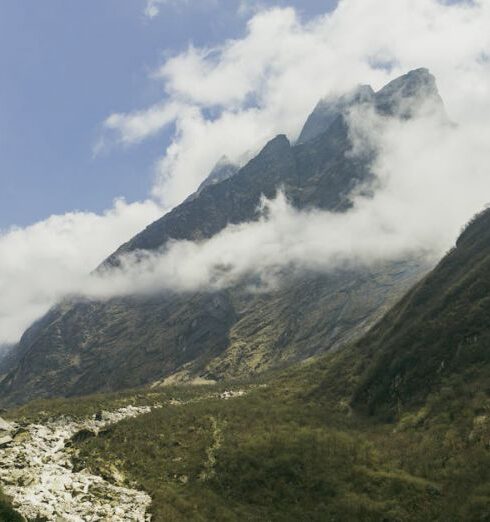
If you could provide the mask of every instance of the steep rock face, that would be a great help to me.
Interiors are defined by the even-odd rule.
[[[185,201],[196,199],[206,187],[219,183],[235,175],[238,171],[239,167],[231,162],[226,156],[222,156],[205,180],[200,184],[196,192],[190,195]]]
[[[2,360],[8,357],[14,347],[14,345],[4,344],[0,344],[0,360]]]
[[[311,274],[291,281],[275,292],[252,296],[241,289],[234,289],[231,293],[239,317],[230,330],[228,348],[208,363],[204,368],[186,365],[179,376],[198,374],[210,379],[250,376],[273,367],[283,367],[326,351],[339,348],[344,344],[355,340],[367,331],[426,270],[426,264],[414,260],[402,262],[385,263],[369,269],[357,270],[338,270],[326,275]]]
[[[345,113],[351,108],[363,104],[372,104],[376,95],[370,85],[361,85],[352,91],[338,98],[320,100],[308,118],[299,136],[297,143],[305,143],[315,138],[327,130],[334,120]]]
[[[294,186],[297,176],[296,166],[293,151],[286,136],[279,135],[268,143],[259,154],[236,174],[220,183],[207,186],[197,198],[186,201],[155,222],[118,249],[105,263],[111,264],[116,263],[119,255],[136,250],[153,250],[162,246],[170,239],[180,239],[197,240],[211,237],[231,223],[238,223],[258,216],[257,208],[261,195],[272,198],[276,193],[277,187],[282,183],[285,187]]]
[[[151,298],[140,298],[116,299],[106,302],[67,302],[59,306],[25,333],[19,345],[19,351],[24,351],[20,364],[8,373],[1,385],[4,390],[10,390],[11,399],[17,402],[30,398],[61,394],[66,396],[121,389],[142,385],[174,372],[190,360],[204,364],[208,360],[225,349],[229,341],[229,330],[236,321],[236,315],[228,294],[224,293],[183,295],[161,295]]]
[[[167,294],[149,297],[115,299],[105,302],[72,301],[60,304],[28,330],[15,350],[14,363],[7,368],[0,366],[0,402],[20,402],[36,396],[70,395],[116,389],[164,380],[169,377],[188,378],[199,376],[216,379],[249,374],[325,351],[359,335],[378,318],[386,305],[392,302],[427,269],[415,262],[378,266],[373,271],[361,270],[344,271],[323,276],[307,274],[288,280],[276,291],[263,294],[251,294],[241,285],[219,293]],[[258,155],[237,172],[218,183],[211,183],[122,246],[102,264],[101,271],[117,265],[119,256],[138,250],[155,250],[164,246],[169,239],[198,240],[211,237],[229,225],[257,219],[260,198],[273,198],[279,189],[284,191],[292,204],[299,209],[315,207],[340,212],[351,207],[350,194],[355,187],[369,182],[371,157],[348,154],[351,147],[346,119],[341,111],[321,124],[328,127],[308,141],[292,146],[283,134],[270,141]],[[401,89],[406,99],[417,101],[424,96],[427,81],[421,81],[422,94],[414,86],[406,89],[402,86],[381,93],[386,108],[391,95],[398,100]],[[426,76],[425,71],[412,73],[406,81],[417,84],[413,77]],[[368,88],[363,88],[357,102],[365,104]]]
[[[376,110],[381,113],[390,116],[397,116],[403,118],[410,118],[416,116],[436,115],[445,120],[447,119],[444,108],[444,105],[437,88],[435,77],[425,68],[421,68],[412,71],[392,81],[375,94],[375,102]]]
[[[354,399],[354,404],[359,407],[367,408],[370,413],[393,417],[400,408],[415,407],[423,404],[429,393],[439,388],[443,382],[457,376],[470,382],[487,381],[490,361],[490,329],[488,320],[490,313],[490,211],[486,210],[474,219],[458,239],[456,247],[445,256],[435,269],[409,292],[358,345],[367,360],[365,372]]]
[[[349,206],[349,194],[357,182],[367,180],[369,176],[369,158],[345,157],[351,146],[345,121],[340,115],[324,133],[308,143],[292,147],[285,135],[279,135],[270,141],[259,154],[233,176],[220,183],[210,185],[204,188],[197,198],[185,202],[155,222],[118,249],[104,264],[117,264],[118,256],[136,250],[154,250],[160,248],[170,239],[198,240],[211,237],[229,225],[257,219],[259,215],[258,208],[261,197],[272,198],[276,196],[278,189],[283,189],[288,198],[297,208],[316,207],[332,210],[342,210]]]

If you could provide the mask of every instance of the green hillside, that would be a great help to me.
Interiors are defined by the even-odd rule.
[[[463,394],[473,390],[485,394],[487,389],[490,337],[490,211],[485,211],[472,221],[458,239],[456,247],[449,252],[434,271],[412,289],[358,345],[359,349],[368,361],[362,382],[355,396],[355,403],[360,407],[368,406],[370,413],[390,417],[398,417],[408,408],[421,407],[435,387],[446,387],[449,391],[461,388]]]
[[[253,385],[246,396],[228,400],[208,399],[162,408],[139,418],[116,425],[106,435],[86,441],[80,446],[80,464],[104,473],[108,462],[118,464],[130,478],[143,486],[154,499],[153,508],[156,520],[344,520],[427,521],[490,520],[490,408],[486,343],[490,323],[483,321],[488,300],[484,290],[490,264],[490,212],[483,213],[464,231],[456,246],[424,281],[415,287],[363,340],[342,351],[264,379],[267,385]],[[405,371],[403,379],[392,380],[401,367]],[[478,335],[474,342],[461,345],[462,340]]]

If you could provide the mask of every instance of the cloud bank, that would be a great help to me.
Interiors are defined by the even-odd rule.
[[[111,132],[108,138],[126,144],[137,143],[157,133],[168,124],[176,124],[175,140],[156,164],[156,179],[153,194],[167,208],[177,204],[194,191],[224,152],[234,161],[243,161],[277,133],[285,133],[294,140],[310,110],[321,97],[343,92],[360,83],[370,84],[376,89],[412,68],[428,67],[437,78],[441,92],[452,118],[461,123],[474,118],[486,119],[489,111],[490,5],[485,1],[465,2],[449,5],[437,0],[401,0],[396,2],[373,0],[342,0],[334,12],[303,22],[293,8],[264,9],[250,18],[244,38],[225,41],[220,47],[196,48],[192,46],[185,52],[166,60],[153,75],[162,82],[164,97],[157,105],[139,111],[110,115],[103,126]]]
[[[304,22],[292,8],[260,10],[250,18],[244,37],[226,41],[216,48],[189,47],[187,51],[165,60],[153,74],[163,87],[163,97],[156,105],[107,116],[98,147],[116,144],[135,146],[170,125],[176,128],[172,143],[155,162],[154,201],[131,205],[120,203],[103,215],[73,214],[51,218],[31,227],[0,233],[0,343],[15,341],[26,326],[62,296],[74,292],[99,297],[159,289],[191,290],[229,285],[246,275],[257,274],[270,283],[285,269],[325,270],[340,264],[373,262],[419,251],[433,259],[451,247],[462,225],[490,199],[489,167],[490,159],[485,136],[490,136],[490,4],[484,0],[450,5],[434,0],[342,0],[334,12]],[[268,217],[256,223],[231,227],[204,243],[173,242],[164,253],[124,261],[124,270],[96,279],[86,276],[111,251],[155,218],[162,208],[170,208],[194,191],[223,153],[235,162],[244,162],[277,133],[286,133],[294,141],[307,115],[320,97],[341,94],[359,83],[369,83],[376,89],[410,69],[425,66],[435,75],[448,112],[457,127],[442,126],[430,119],[388,124],[372,115],[352,115],[351,129],[356,147],[367,143],[381,152],[375,167],[379,187],[372,199],[353,194],[353,209],[344,216],[315,211],[304,214],[291,208],[283,198],[266,203]]]
[[[352,194],[352,209],[344,213],[334,213],[320,210],[300,211],[292,207],[281,192],[275,200],[262,202],[262,217],[259,221],[230,226],[209,240],[199,242],[183,241],[173,242],[159,253],[135,252],[123,258],[121,268],[101,275],[87,283],[85,295],[97,298],[163,291],[193,291],[225,288],[244,280],[254,281],[254,289],[267,290],[279,284],[283,275],[306,270],[325,272],[333,269],[365,267],[375,263],[414,257],[433,264],[452,245],[462,226],[480,208],[490,201],[490,151],[481,126],[454,126],[441,119],[438,114],[409,120],[388,120],[369,110],[359,110],[349,114],[354,154],[374,147],[379,156],[373,167],[376,178],[374,195]]]
[[[0,344],[17,342],[22,332],[36,319],[42,315],[58,300],[68,292],[83,292],[88,275],[101,261],[121,244],[143,228],[146,224],[160,216],[160,210],[156,204],[150,201],[140,203],[128,204],[121,200],[116,200],[113,208],[100,215],[89,213],[77,212],[51,217],[46,220],[25,228],[14,228],[0,233]]]

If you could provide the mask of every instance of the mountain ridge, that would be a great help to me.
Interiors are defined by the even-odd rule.
[[[239,377],[306,358],[360,336],[429,267],[417,260],[404,260],[402,269],[394,262],[375,267],[372,274],[364,269],[339,272],[333,276],[307,275],[286,281],[277,292],[249,296],[240,285],[215,293],[164,294],[148,297],[129,297],[99,302],[82,299],[66,301],[52,310],[26,332],[16,349],[12,366],[0,368],[0,391],[4,401],[23,401],[37,395],[45,396],[81,394],[158,382],[172,376],[182,375],[184,379]],[[213,236],[229,225],[259,219],[258,205],[262,197],[273,198],[281,188],[295,209],[316,208],[344,213],[352,205],[350,196],[354,188],[372,181],[371,155],[355,156],[349,153],[351,145],[346,114],[340,113],[329,123],[327,130],[305,143],[291,144],[285,135],[279,135],[268,142],[259,154],[233,175],[204,187],[195,198],[189,199],[152,224],[118,249],[99,268],[100,272],[119,266],[118,256],[139,250],[160,250],[169,239],[202,240]],[[433,77],[425,69],[406,74],[409,82],[419,85],[423,93],[432,93]],[[396,111],[400,88],[382,94],[384,100],[392,98],[392,117],[399,117]],[[349,296],[341,309],[348,310],[343,319],[337,318],[338,298],[342,295]],[[316,301],[310,302],[302,292],[314,286]],[[410,88],[402,100],[417,99],[419,92]],[[323,332],[325,341],[306,342],[313,339],[315,331]],[[313,310],[308,318],[302,314],[301,307]],[[294,323],[294,318],[304,316],[306,320]],[[291,320],[297,333],[291,336]],[[260,329],[251,327],[255,321]]]

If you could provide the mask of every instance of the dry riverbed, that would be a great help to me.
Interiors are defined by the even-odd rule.
[[[117,522],[129,521],[145,522],[150,520],[149,509],[152,500],[145,492],[125,487],[116,486],[86,470],[74,471],[69,448],[72,437],[82,433],[96,433],[124,419],[138,416],[150,412],[152,408],[148,406],[127,406],[111,412],[106,411],[86,420],[78,421],[63,417],[47,423],[22,425],[0,419],[0,482],[6,494],[12,498],[15,509],[28,519],[43,518],[71,522],[88,522],[106,520]]]
[[[14,508],[29,521],[37,518],[60,522],[91,522],[100,521],[123,522],[147,522],[151,520],[150,512],[151,498],[146,492],[121,485],[122,480],[109,481],[86,470],[75,470],[73,463],[72,441],[89,436],[95,436],[108,427],[125,419],[147,414],[154,408],[162,408],[162,403],[151,406],[126,406],[113,411],[104,411],[84,420],[63,416],[37,424],[9,422],[0,418],[0,484],[7,495],[11,497]],[[217,398],[225,400],[243,396],[247,392],[242,389],[201,396],[198,400]],[[214,445],[209,450],[209,473],[212,473],[214,453],[220,444],[220,429],[216,422],[213,426]],[[187,402],[170,400],[170,404],[183,405]]]

